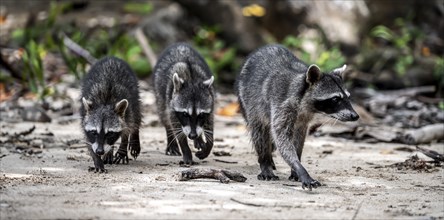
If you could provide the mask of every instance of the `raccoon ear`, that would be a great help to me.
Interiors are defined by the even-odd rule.
[[[89,112],[92,106],[92,102],[88,100],[84,97],[82,97],[82,102],[85,109],[87,113]]]
[[[173,76],[173,80],[174,92],[178,92],[180,89],[180,88],[184,82],[184,80],[179,77],[177,73],[174,73]]]
[[[211,78],[203,82],[204,85],[208,87],[211,87],[212,83],[213,85],[214,80],[214,76],[211,76]]]
[[[344,64],[342,67],[334,69],[331,73],[334,74],[338,75],[341,79],[342,78],[344,77],[344,73],[347,66],[347,65]]]
[[[310,84],[310,85],[315,83],[320,79],[321,75],[322,74],[320,69],[317,65],[313,64],[309,66],[307,71],[306,74],[306,82]]]
[[[128,105],[128,101],[126,99],[122,99],[122,100],[118,102],[115,106],[115,111],[120,117],[124,117],[126,109],[127,109]]]

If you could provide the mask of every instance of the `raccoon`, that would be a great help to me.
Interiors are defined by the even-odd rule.
[[[342,121],[357,121],[359,117],[351,106],[349,98],[350,93],[343,87],[342,74],[347,66],[335,69],[329,73],[322,73],[318,66],[313,64],[308,66],[295,57],[289,50],[279,45],[269,45],[261,48],[252,53],[246,60],[237,79],[236,89],[242,113],[246,121],[254,147],[258,155],[258,161],[262,172],[257,176],[259,180],[275,180],[279,178],[274,175],[275,165],[271,153],[277,148],[283,158],[291,168],[290,180],[302,181],[302,188],[312,189],[322,185],[311,177],[301,163],[301,156],[309,122],[315,113],[323,114]]]
[[[137,77],[126,62],[114,57],[106,57],[96,62],[91,68],[88,73],[83,79],[81,91],[82,96],[81,100],[82,104],[80,109],[81,117],[81,124],[88,144],[88,148],[94,162],[94,171],[105,172],[104,164],[121,163],[128,163],[129,159],[127,150],[130,149],[131,155],[136,159],[140,152],[139,129],[142,117],[140,109],[140,102]],[[114,159],[113,154],[113,146],[120,136],[121,143]]]
[[[188,139],[194,141],[194,147],[200,150],[194,154],[200,159],[206,158],[211,152],[213,145],[213,129],[214,89],[213,84],[214,78],[208,66],[204,60],[189,44],[179,43],[170,46],[163,52],[154,69],[154,78],[153,78],[156,102],[160,119],[166,130],[167,141],[166,154],[180,156],[179,146],[183,156],[183,161],[180,163],[188,165],[195,164],[192,159],[192,154],[188,144]]]

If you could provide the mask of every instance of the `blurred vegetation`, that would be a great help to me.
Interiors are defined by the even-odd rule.
[[[416,27],[411,25],[407,25],[406,21],[401,18],[395,19],[395,30],[392,30],[387,27],[383,25],[379,25],[375,27],[371,30],[371,37],[385,40],[388,44],[396,50],[399,55],[394,59],[396,59],[392,67],[399,76],[403,76],[406,72],[409,67],[411,67],[414,61],[414,52],[417,46],[422,44],[421,43],[424,39],[424,34],[421,30]],[[372,45],[367,44],[368,47]]]
[[[136,39],[132,36],[130,32],[123,27],[116,28],[112,27],[96,27],[89,30],[83,30],[73,24],[57,24],[56,21],[59,16],[66,11],[70,10],[72,6],[72,2],[52,2],[47,17],[32,24],[28,24],[26,28],[19,28],[13,31],[11,38],[11,44],[24,49],[23,55],[24,67],[22,75],[26,78],[25,86],[33,93],[37,94],[39,98],[44,98],[45,96],[53,94],[54,90],[47,84],[43,67],[43,61],[48,53],[52,53],[59,54],[70,71],[77,79],[81,79],[86,72],[88,63],[85,59],[70,51],[64,44],[63,38],[67,36],[83,48],[90,52],[93,57],[100,58],[104,56],[115,56],[127,61],[134,71],[141,77],[148,76],[152,68],[145,57]],[[123,6],[126,12],[147,14],[152,11],[152,6],[148,3],[128,3]]]
[[[235,62],[236,54],[236,49],[233,47],[227,47],[226,42],[221,39],[218,35],[221,29],[215,26],[211,27],[205,26],[199,29],[193,39],[193,43],[198,51],[204,58],[212,72],[217,79],[218,74],[223,70],[228,71],[235,71],[239,68],[240,64]]]
[[[32,19],[25,28],[18,28],[12,32],[10,45],[22,49],[23,53],[22,58],[24,62],[21,83],[40,98],[54,94],[54,90],[49,82],[44,67],[45,59],[48,53],[55,54],[61,58],[69,71],[77,80],[81,79],[90,65],[87,60],[74,53],[65,46],[63,39],[67,37],[89,52],[95,58],[111,55],[126,60],[140,78],[148,77],[151,73],[152,69],[138,42],[131,32],[134,27],[123,25],[117,21],[110,21],[112,25],[95,25],[91,27],[79,27],[72,23],[57,22],[59,17],[73,8],[73,3],[69,1],[53,1],[45,17]],[[362,42],[356,57],[347,57],[341,50],[339,44],[327,43],[320,33],[314,37],[309,37],[290,35],[280,42],[274,40],[270,42],[282,44],[290,49],[304,62],[310,64],[317,64],[325,73],[346,63],[352,64],[362,72],[376,74],[385,69],[396,73],[398,77],[404,77],[410,68],[419,65],[418,60],[424,57],[432,59],[435,64],[433,74],[441,89],[444,88],[444,58],[431,54],[430,49],[424,43],[426,37],[424,32],[412,23],[412,15],[396,19],[393,26],[377,25],[364,34]],[[224,75],[231,75],[233,79],[238,72],[241,64],[245,58],[245,54],[241,54],[236,46],[228,43],[224,40],[220,26],[204,25],[190,31],[194,35],[190,38],[190,42],[201,54],[217,79]],[[148,2],[129,2],[123,4],[121,10],[126,13],[137,14],[145,16],[153,12],[153,5]],[[256,13],[265,14],[256,6],[243,10],[244,16],[250,16]],[[152,47],[159,53],[162,49],[155,42],[150,42]],[[0,81],[8,80],[2,74]],[[366,86],[375,86],[371,84]]]
[[[288,36],[283,40],[282,44],[287,47],[295,51],[297,57],[303,61],[308,64],[316,64],[320,67],[323,72],[328,72],[345,64],[346,60],[345,56],[343,55],[338,46],[334,46],[330,48],[326,48],[325,44],[320,38],[312,39],[300,38],[293,36]],[[320,49],[314,54],[310,53],[304,49],[302,45],[306,41],[311,41],[316,44],[316,48]]]

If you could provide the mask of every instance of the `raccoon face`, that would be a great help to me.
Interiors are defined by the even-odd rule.
[[[342,67],[334,70],[328,74],[322,74],[317,66],[311,65],[307,72],[307,82],[313,87],[311,93],[312,98],[313,102],[313,106],[316,111],[326,114],[331,117],[343,121],[355,121],[359,119],[359,115],[355,111],[352,106],[349,99],[350,93],[344,88],[342,78],[342,74],[346,67],[345,65]]]
[[[128,105],[128,101],[124,99],[119,102],[114,106],[109,105],[93,108],[93,103],[83,98],[82,100],[86,113],[83,122],[83,127],[86,138],[92,149],[94,153],[98,155],[102,155],[112,149],[112,145],[118,140],[122,133],[122,126],[124,114],[126,109]]]
[[[180,123],[183,133],[190,139],[195,139],[201,136],[204,132],[203,126],[209,119],[213,110],[213,96],[211,93],[211,88],[214,78],[212,77],[204,82],[194,83],[184,81],[175,73],[173,77],[174,90],[172,99],[170,103],[175,116]]]

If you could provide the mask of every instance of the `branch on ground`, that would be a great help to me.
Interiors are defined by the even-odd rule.
[[[244,182],[248,179],[241,174],[241,173],[234,171],[225,170],[219,169],[204,169],[192,168],[194,169],[189,169],[182,171],[178,174],[178,180],[181,181],[187,181],[193,179],[214,179],[218,180],[222,183],[229,183],[231,179],[232,180],[238,182]]]

